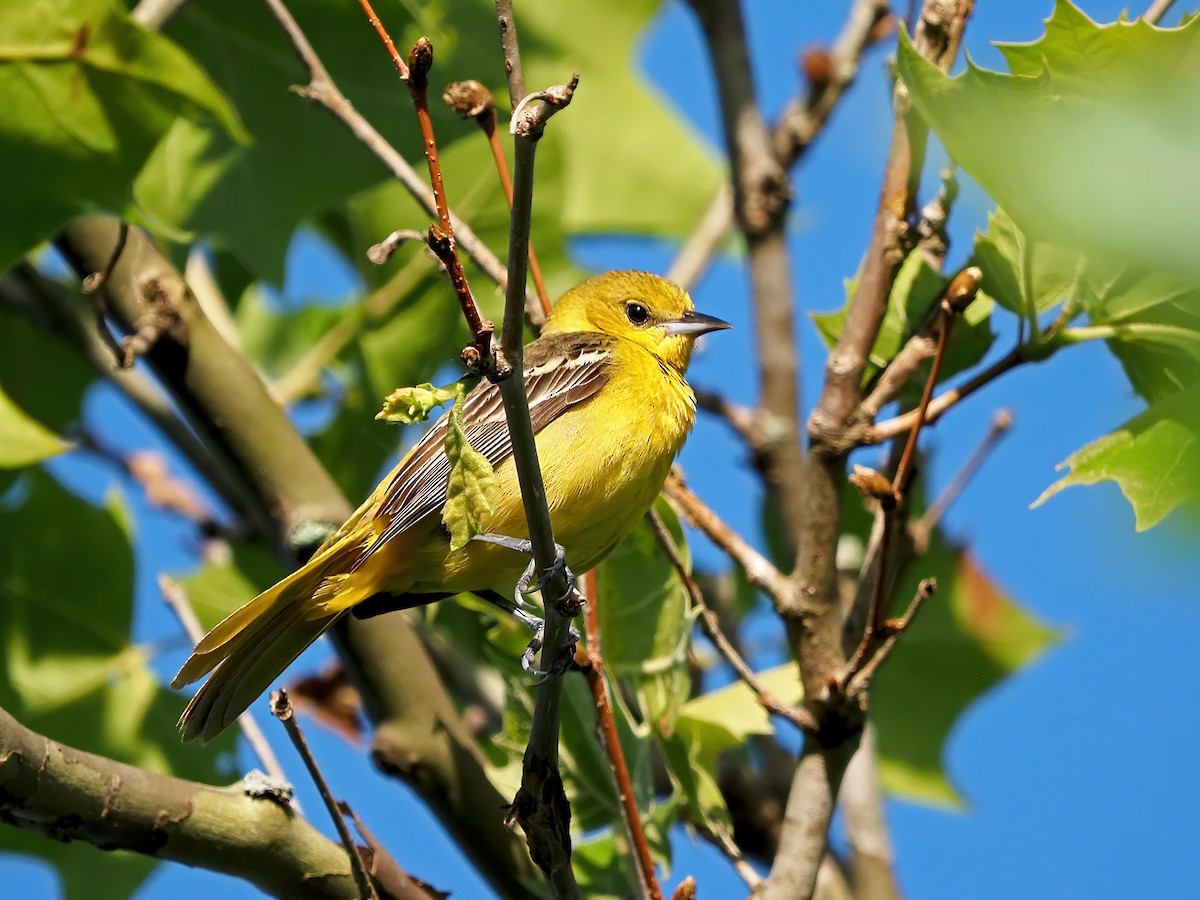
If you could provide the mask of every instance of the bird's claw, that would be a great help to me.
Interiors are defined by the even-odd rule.
[[[533,593],[541,593],[557,575],[561,575],[565,578],[567,586],[566,590],[559,601],[569,596],[574,592],[576,579],[574,574],[567,564],[565,550],[561,545],[555,544],[555,559],[551,566],[540,574],[534,583],[534,577],[537,573],[536,560],[531,560],[516,585],[516,593],[518,597]]]
[[[575,656],[575,648],[581,637],[580,632],[572,626],[569,627],[567,644],[547,670],[538,669],[535,664],[536,655],[544,646],[545,626],[544,621],[536,620],[535,635],[522,655],[521,664],[524,671],[535,677],[534,685],[539,685],[555,677],[559,677],[569,669]]]

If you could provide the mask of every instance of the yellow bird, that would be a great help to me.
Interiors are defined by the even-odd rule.
[[[688,293],[664,279],[644,272],[620,271],[597,276],[572,289],[558,301],[539,338],[524,348],[525,385],[555,538],[580,572],[591,568],[615,548],[650,508],[695,420],[695,398],[684,377],[697,335],[730,326],[722,320],[696,312]],[[445,451],[448,418],[444,415],[397,465],[352,516],[305,565],[228,616],[204,637],[171,683],[177,689],[213,673],[191,700],[179,722],[184,740],[210,740],[232,723],[304,649],[351,609],[384,594],[390,609],[413,607],[467,590],[495,599],[507,596],[526,568],[523,557],[493,543],[473,542],[453,552],[441,520],[450,466]],[[497,387],[484,379],[464,399],[461,421],[468,440],[494,467],[498,483],[493,513],[482,522],[487,533],[522,538],[528,534],[504,411]]]

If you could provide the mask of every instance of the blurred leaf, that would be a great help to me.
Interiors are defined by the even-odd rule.
[[[967,72],[953,79],[922,58],[902,34],[897,64],[918,113],[929,123],[955,160],[990,193],[1028,235],[1078,249],[1116,255],[1146,265],[1200,276],[1200,259],[1194,250],[1194,235],[1200,232],[1200,171],[1194,163],[1200,148],[1200,28],[1194,21],[1178,29],[1158,29],[1142,21],[1099,26],[1065,0],[1058,0],[1043,37],[1027,45],[1001,45],[1013,74],[983,71],[968,60]]]
[[[462,424],[462,410],[465,395],[460,385],[454,405],[449,412],[445,448],[450,467],[447,483],[446,499],[442,512],[442,522],[449,534],[451,552],[461,550],[474,536],[483,533],[482,521],[493,512],[499,483],[491,464],[484,455],[471,446]]]
[[[295,310],[279,311],[266,296],[261,286],[256,284],[245,290],[236,308],[235,319],[243,348],[268,378],[276,379],[283,375],[348,314],[345,309],[323,304],[311,304]]]
[[[4,383],[0,382],[0,468],[19,468],[39,462],[69,449],[70,444],[26,414],[3,390]]]
[[[1151,404],[1148,410],[1132,419],[1120,428],[1077,451],[1061,465],[1071,468],[1069,473],[1047,489],[1032,505],[1037,506],[1067,487],[1114,480],[1134,509],[1137,531],[1144,531],[1159,523],[1177,506],[1200,502],[1200,387],[1193,387]]]
[[[922,611],[874,680],[870,711],[877,727],[881,777],[886,790],[905,799],[942,806],[959,806],[960,798],[945,774],[942,760],[944,744],[963,711],[984,693],[1026,665],[1057,639],[1057,633],[1038,622],[998,588],[970,555],[935,532],[926,553],[909,564],[893,595],[894,614],[910,601],[921,578],[936,577],[939,591],[923,605]]]
[[[181,744],[174,723],[185,704],[183,698],[161,687],[148,666],[147,650],[131,643],[134,569],[125,512],[114,497],[104,509],[92,507],[67,492],[48,475],[33,468],[22,475],[22,487],[11,504],[0,507],[0,704],[28,727],[61,742],[157,772],[216,784],[231,774],[218,769],[217,758],[234,746],[230,735],[206,747]],[[21,847],[58,865],[69,897],[125,897],[155,867],[153,860],[119,852],[101,853],[92,848],[65,847],[52,841],[15,839],[9,834],[5,845]]]
[[[427,420],[432,410],[456,399],[462,390],[461,385],[456,384],[446,388],[437,387],[427,382],[416,386],[398,388],[385,398],[383,408],[374,418],[394,424],[414,424]]]
[[[1087,262],[1081,253],[1027,237],[1002,209],[989,213],[987,231],[976,235],[973,261],[983,271],[982,289],[992,296],[998,304],[1019,315],[1032,317],[1065,301],[1080,300],[1083,287],[1080,281]],[[1032,295],[1028,296],[1027,283],[1032,290]]]
[[[937,303],[947,279],[931,267],[921,253],[914,251],[908,255],[898,271],[889,297],[888,308],[870,355],[871,364],[864,376],[864,384],[874,378],[897,354],[909,338],[918,330],[928,311]],[[957,322],[945,355],[939,375],[941,381],[980,362],[994,339],[990,323],[993,300],[982,291]],[[846,281],[846,303],[834,312],[812,314],[812,318],[827,346],[832,348],[843,330],[850,306],[857,288],[857,277]],[[913,379],[912,389],[919,392],[924,383],[926,375]],[[928,372],[928,362],[923,370]]]
[[[94,378],[92,369],[64,343],[36,327],[26,318],[0,305],[0,384],[13,402],[31,417],[52,431],[61,432],[79,420],[84,391]]]
[[[8,3],[0,7],[0,34],[4,34],[7,48],[0,66],[0,93],[5,99],[5,113],[0,123],[0,159],[6,172],[21,174],[6,180],[5,213],[0,230],[0,271],[72,216],[94,207],[119,210],[126,206],[134,176],[176,116],[211,117],[213,128],[237,139],[245,136],[230,105],[201,69],[171,41],[135,25],[118,5],[107,0],[44,0],[36,3]]]

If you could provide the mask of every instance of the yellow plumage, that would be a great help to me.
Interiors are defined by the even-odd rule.
[[[688,294],[669,282],[644,272],[611,272],[586,281],[559,299],[539,338],[525,350],[526,387],[555,538],[566,548],[568,561],[579,572],[593,567],[629,533],[653,502],[694,421],[695,400],[684,378],[696,335],[727,325],[694,311]],[[209,740],[234,721],[307,646],[351,608],[380,593],[408,598],[411,606],[464,590],[510,594],[528,560],[510,550],[478,541],[452,552],[440,519],[448,467],[444,452],[445,419],[436,424],[307,564],[230,615],[203,638],[171,684],[175,689],[212,673],[179,720],[184,739]],[[497,390],[485,380],[466,397],[462,423],[471,444],[493,463],[498,483],[494,511],[482,522],[487,532],[514,537],[527,537],[523,506]]]

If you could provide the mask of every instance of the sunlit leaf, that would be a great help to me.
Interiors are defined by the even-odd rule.
[[[1120,428],[1079,450],[1062,464],[1071,471],[1045,491],[1033,505],[1039,505],[1067,487],[1109,481],[1115,481],[1135,511],[1137,531],[1143,531],[1159,523],[1179,505],[1200,503],[1200,387],[1194,387],[1153,403],[1148,410],[1132,419]]]
[[[56,455],[69,448],[70,444],[29,416],[4,392],[2,383],[0,383],[0,468],[18,468],[30,465]]]
[[[450,536],[451,551],[461,550],[474,536],[483,532],[483,520],[492,513],[499,484],[491,464],[484,455],[471,446],[462,424],[462,410],[464,394],[460,386],[458,397],[448,416],[448,426],[445,443],[445,453],[450,465],[446,491],[446,499],[442,512],[442,522]]]
[[[432,411],[456,399],[461,389],[461,385],[456,384],[446,388],[437,387],[427,382],[413,387],[400,387],[387,396],[381,411],[374,418],[394,424],[415,424],[426,420]]]
[[[39,3],[7,3],[0,7],[0,33],[5,35],[6,50],[0,63],[0,93],[5,99],[5,113],[0,122],[0,157],[7,172],[21,174],[5,180],[5,215],[0,225],[0,270],[72,216],[93,207],[120,210],[126,206],[135,174],[177,115],[206,118],[232,142],[245,137],[231,105],[189,56],[166,38],[135,25],[120,6],[107,0],[47,0]]]

